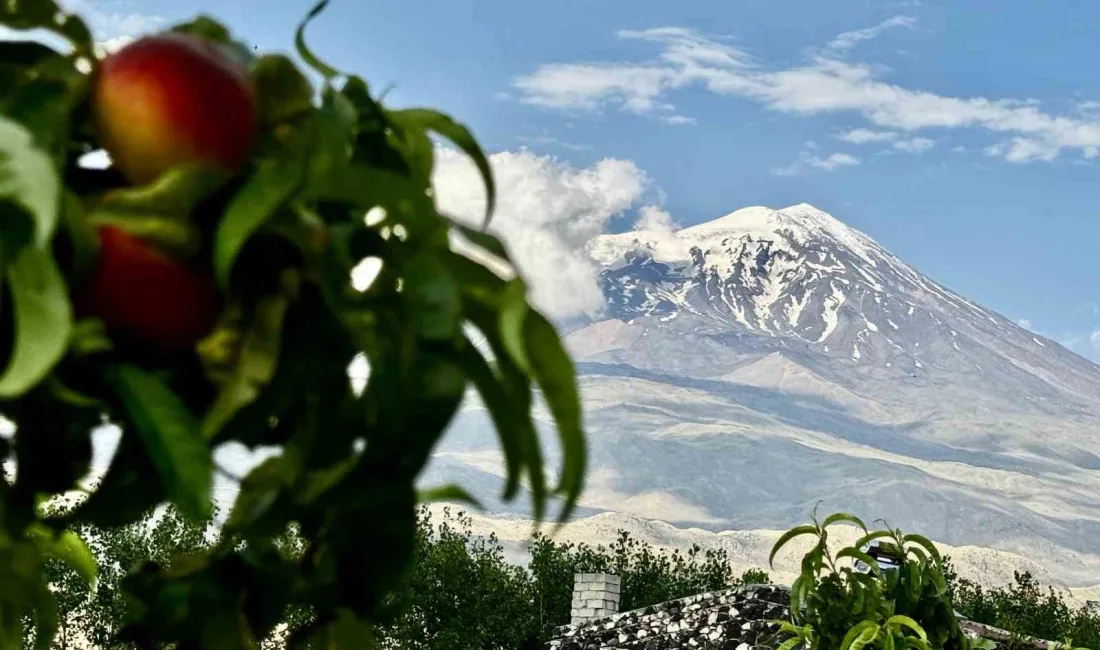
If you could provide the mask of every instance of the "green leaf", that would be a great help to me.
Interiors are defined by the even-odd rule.
[[[306,114],[313,110],[314,89],[292,60],[281,54],[267,54],[262,56],[255,62],[251,74],[255,85],[262,122],[269,127]]]
[[[451,484],[418,491],[417,497],[417,501],[424,503],[441,501],[465,503],[479,510],[484,510],[482,504],[461,486]]]
[[[97,204],[97,208],[120,212],[186,219],[191,217],[197,205],[226,182],[229,176],[224,170],[200,164],[173,167],[148,185],[114,189],[106,193]]]
[[[467,127],[457,122],[448,115],[429,109],[408,109],[399,111],[392,111],[388,114],[394,122],[435,132],[447,139],[469,156],[479,170],[485,187],[487,199],[484,227],[488,226],[495,208],[496,190],[491,166],[488,159]]]
[[[881,530],[872,532],[856,540],[852,545],[856,548],[862,549],[872,541],[892,536],[891,531]]]
[[[837,553],[835,557],[839,560],[846,557],[858,560],[868,565],[875,575],[881,575],[880,567],[876,559],[855,547],[846,547]]]
[[[329,0],[321,0],[309,11],[307,15],[300,23],[295,34],[295,47],[298,54],[308,65],[327,80],[339,75],[339,72],[317,57],[311,50],[305,42],[304,33],[306,26],[327,7]]]
[[[305,505],[311,504],[339,485],[359,464],[362,459],[360,454],[354,454],[348,456],[336,463],[327,467],[310,471],[306,473],[297,489],[295,499],[297,503]]]
[[[72,310],[64,281],[49,251],[36,248],[25,248],[8,270],[8,287],[12,294],[16,334],[13,351],[8,366],[0,377],[0,398],[21,395],[39,383],[65,354],[72,328]]]
[[[915,562],[906,562],[905,569],[907,574],[908,590],[908,594],[911,601],[915,603],[919,601],[922,589],[921,580],[921,566]]]
[[[923,627],[918,624],[915,620],[910,617],[903,615],[893,615],[886,620],[886,627],[898,629],[905,627],[911,630],[921,639],[927,641],[928,637]]]
[[[138,434],[131,429],[124,431],[114,456],[106,473],[86,500],[64,519],[67,523],[89,523],[95,526],[111,528],[132,523],[152,508],[162,502],[165,497],[163,482],[158,479],[157,472]]]
[[[474,244],[502,260],[510,262],[510,257],[504,244],[499,238],[482,230],[470,227],[457,221],[451,220],[452,227],[458,229],[462,236]]]
[[[523,472],[527,465],[522,438],[535,435],[529,413],[518,407],[496,374],[472,343],[468,341],[459,354],[464,369],[487,408],[502,447],[506,469],[505,486],[502,498],[509,501],[517,494]]]
[[[372,650],[377,647],[371,627],[348,609],[341,609],[336,620],[323,629],[311,647],[326,650]]]
[[[64,562],[77,572],[90,586],[94,584],[97,578],[98,570],[96,559],[84,541],[74,531],[63,531],[55,540],[51,540],[46,549],[49,555]]]
[[[802,610],[805,600],[805,595],[809,589],[807,578],[805,575],[800,575],[792,584],[791,589],[789,606],[792,620],[802,620]]]
[[[30,219],[33,224],[34,240],[37,247],[44,248],[49,244],[59,219],[61,187],[58,177],[49,156],[34,145],[31,133],[20,124],[0,115],[0,206],[7,205],[13,208],[12,214],[3,215],[5,219],[12,218],[16,213]]]
[[[791,529],[785,532],[777,541],[773,546],[769,555],[769,566],[774,568],[774,558],[783,547],[794,538],[805,535],[818,535],[818,530],[816,526],[809,524],[805,524]]]
[[[77,51],[89,57],[93,56],[92,36],[86,25],[78,16],[66,13],[53,0],[7,0],[0,4],[0,24],[15,30],[46,29],[65,38],[76,47]]]
[[[453,339],[459,331],[462,312],[462,305],[458,287],[453,276],[437,251],[426,248],[407,261],[402,268],[404,280],[403,294],[408,302],[416,334],[423,339],[437,341]]]
[[[501,297],[500,316],[500,334],[502,343],[517,367],[527,375],[533,374],[530,361],[527,356],[524,340],[524,325],[529,310],[526,285],[518,277],[508,283]]]
[[[918,534],[907,534],[902,537],[902,540],[907,543],[917,544],[927,550],[938,566],[943,563],[939,552],[933,543],[927,538]]]
[[[354,142],[358,127],[358,118],[355,107],[350,100],[326,86],[324,91],[322,107],[314,113],[310,126],[309,152],[306,165],[305,196],[311,198],[313,188],[327,188],[331,182],[332,177],[347,166],[350,161]]]
[[[195,519],[202,519],[210,515],[213,464],[211,452],[201,434],[196,419],[179,398],[156,376],[131,365],[117,365],[106,369],[106,376],[142,440],[149,455],[157,469],[168,496],[184,514]]]
[[[255,173],[235,195],[218,225],[213,244],[213,263],[216,279],[223,288],[228,287],[233,265],[247,240],[284,205],[291,199],[301,184],[304,173],[303,160],[289,153],[272,158],[264,158],[259,161]]]
[[[574,366],[553,325],[535,310],[529,309],[524,324],[524,345],[531,369],[556,423],[562,450],[561,474],[557,491],[565,496],[565,503],[558,520],[564,522],[571,513],[582,490],[587,462],[587,451],[582,422],[581,402],[577,387]]]
[[[929,566],[927,570],[929,573],[936,590],[936,596],[944,596],[948,591],[948,586],[942,572],[935,566]]]
[[[874,639],[881,627],[876,623],[869,620],[865,620],[853,626],[846,634],[840,646],[840,650],[860,650]]]
[[[836,513],[827,517],[822,524],[822,528],[826,528],[836,523],[843,522],[847,522],[852,523],[860,527],[866,534],[867,528],[860,518],[848,513]]]
[[[40,584],[29,596],[29,603],[32,607],[35,627],[35,637],[34,650],[51,650],[59,625],[59,613],[56,600],[46,584]]]
[[[89,224],[79,197],[71,191],[65,190],[62,206],[62,225],[68,237],[72,251],[71,262],[61,266],[70,268],[74,277],[79,278],[90,278],[96,266],[99,248],[99,241],[94,228]]]
[[[275,503],[284,489],[289,485],[286,457],[278,456],[266,460],[249,472],[240,485],[240,491],[225,525],[226,531],[230,533],[244,532],[264,517]]]
[[[798,636],[788,639],[779,645],[775,650],[792,650],[797,647],[803,642]]]
[[[238,356],[228,381],[222,386],[214,403],[202,421],[202,435],[207,440],[212,440],[240,409],[255,401],[264,387],[270,383],[276,371],[281,348],[283,327],[290,301],[288,295],[272,294],[260,298],[250,325],[244,336]]]
[[[54,162],[60,164],[70,149],[70,134],[72,130],[72,116],[77,107],[84,102],[90,85],[88,76],[80,73],[69,58],[55,57],[48,59],[12,78],[9,92],[4,93],[0,111],[10,119],[20,123],[32,133],[36,145],[49,154]]]

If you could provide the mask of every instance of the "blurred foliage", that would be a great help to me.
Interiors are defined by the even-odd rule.
[[[95,607],[112,608],[110,622],[89,623],[91,633],[138,645],[251,650],[293,612],[305,612],[285,638],[292,647],[370,648],[375,624],[392,618],[391,601],[416,550],[417,502],[465,494],[458,485],[417,492],[413,483],[468,392],[478,392],[491,417],[503,452],[506,499],[527,487],[538,519],[557,494],[561,519],[569,515],[582,487],[587,456],[573,366],[552,323],[528,303],[525,282],[497,237],[438,211],[430,178],[441,139],[465,153],[483,176],[487,225],[496,195],[488,160],[466,127],[435,109],[388,109],[363,78],[337,70],[310,49],[304,32],[328,2],[323,0],[302,20],[292,42],[298,60],[245,47],[212,17],[174,26],[171,43],[203,38],[202,51],[249,68],[233,75],[258,114],[252,151],[239,170],[184,163],[137,187],[104,134],[100,91],[107,69],[84,22],[53,0],[7,0],[0,7],[0,139],[0,412],[15,424],[14,438],[0,438],[0,461],[15,461],[14,479],[0,479],[0,650],[19,648],[29,634],[37,648],[49,648],[71,596],[54,597],[55,561],[63,561],[88,585],[114,585],[118,593]],[[215,449],[228,443],[279,451],[240,480],[240,494],[215,543],[185,556],[132,555],[106,559],[77,534],[120,529],[131,542],[154,508],[171,503],[182,517],[201,523],[211,515]],[[79,488],[92,474],[92,432],[106,421],[122,428],[118,451],[88,498],[63,513],[43,513],[39,505]],[[554,421],[562,461],[553,486],[543,469],[542,444],[531,413],[539,398]],[[220,101],[194,79],[170,86],[191,106]],[[128,138],[154,147],[187,133],[165,119],[150,119],[172,132]],[[346,368],[358,356],[371,371],[364,391],[353,390]],[[354,287],[351,271],[369,258],[381,268],[368,287]],[[88,169],[79,161],[103,148],[124,168]],[[48,43],[14,39],[11,32],[52,33]],[[295,530],[298,553],[284,553],[279,541]],[[140,108],[172,112],[153,102]]]

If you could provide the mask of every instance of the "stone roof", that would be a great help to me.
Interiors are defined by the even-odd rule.
[[[632,650],[670,650],[676,648],[697,648],[701,650],[747,650],[775,632],[778,627],[766,621],[789,618],[789,592],[784,586],[756,585],[705,593],[578,624],[559,627],[548,648],[552,650],[595,650],[603,648],[622,648]]]
[[[601,650],[610,648],[632,650],[749,650],[757,645],[774,646],[770,638],[779,628],[770,620],[789,619],[789,587],[775,585],[749,585],[726,590],[705,593],[581,623],[556,628],[554,638],[548,643],[548,650]],[[960,627],[972,637],[982,637],[1002,643],[1010,640],[1029,644],[1040,650],[1056,650],[1058,643],[1018,636],[1002,630],[960,618]]]

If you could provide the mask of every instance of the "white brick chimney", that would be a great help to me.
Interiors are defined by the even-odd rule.
[[[575,574],[571,614],[571,624],[576,624],[618,613],[620,601],[620,577],[616,575],[597,573]]]

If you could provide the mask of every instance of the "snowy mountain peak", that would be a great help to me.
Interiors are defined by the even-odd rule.
[[[605,317],[666,331],[675,336],[704,336],[723,341],[736,339],[738,347],[763,352],[789,350],[909,378],[926,376],[937,371],[988,373],[991,365],[1001,366],[1007,374],[1031,372],[1061,386],[1066,363],[1094,380],[1098,373],[1097,367],[932,281],[862,233],[812,205],[800,204],[777,210],[759,206],[741,209],[712,221],[671,232],[631,232],[598,237],[590,243],[589,252],[604,268],[599,279],[606,301]],[[700,357],[701,374],[720,376],[731,371],[709,353]]]

